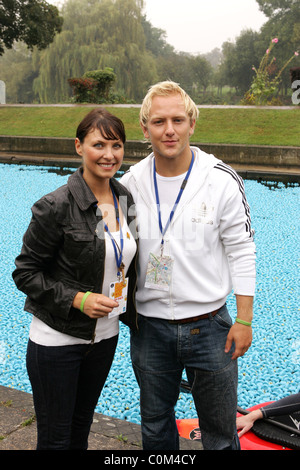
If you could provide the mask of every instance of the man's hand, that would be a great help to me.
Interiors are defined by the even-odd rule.
[[[252,327],[250,326],[243,325],[239,323],[234,323],[230,330],[228,334],[227,339],[225,346],[225,353],[228,353],[230,350],[234,341],[235,345],[235,350],[232,356],[233,360],[244,355],[251,345],[252,341]],[[250,323],[252,321],[253,313],[253,296],[248,296],[236,295],[237,315],[240,319]]]
[[[225,346],[225,353],[228,353],[230,350],[234,341],[235,345],[235,349],[232,356],[232,361],[244,355],[247,351],[251,345],[252,341],[252,328],[248,326],[240,325],[242,324],[235,323],[231,328],[228,334],[227,339]]]

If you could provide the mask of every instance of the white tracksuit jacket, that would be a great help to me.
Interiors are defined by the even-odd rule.
[[[174,257],[174,265],[171,286],[169,292],[144,287],[149,252],[159,254],[161,240],[153,179],[153,153],[130,169],[119,181],[131,192],[136,205],[139,235],[139,265],[138,286],[136,298],[138,312],[145,316],[167,319],[180,319],[192,317],[210,312],[220,307],[226,302],[226,298],[233,288],[235,294],[253,296],[255,289],[255,249],[248,205],[245,197],[243,181],[233,169],[219,160],[195,147],[191,147],[195,155],[194,166],[171,223],[165,235],[164,254]]]

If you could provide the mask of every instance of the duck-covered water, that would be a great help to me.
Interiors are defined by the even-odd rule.
[[[299,392],[300,384],[299,260],[299,203],[300,189],[298,184],[288,184],[250,180],[245,180],[245,188],[251,211],[252,225],[255,230],[255,241],[257,248],[257,291],[255,299],[253,330],[253,344],[244,357],[239,359],[239,372],[238,405],[244,408]],[[31,315],[23,311],[25,296],[17,290],[11,276],[15,258],[20,252],[23,236],[31,217],[31,207],[35,201],[45,194],[66,183],[72,168],[59,173],[55,168],[35,166],[0,164],[1,197],[0,206],[0,286],[1,290],[0,313],[0,385],[9,387],[31,393],[31,386],[26,372],[25,359]],[[139,423],[139,391],[130,362],[129,341],[129,329],[121,324],[118,346],[112,368],[95,411],[102,414]],[[195,418],[196,414],[190,393],[181,393],[178,401],[176,414],[177,418]],[[234,295],[229,295],[228,306],[233,319],[236,315]]]

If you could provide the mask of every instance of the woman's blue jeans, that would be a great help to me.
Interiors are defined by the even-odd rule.
[[[179,450],[179,440],[174,409],[179,395],[182,372],[186,368],[187,377],[192,387],[192,393],[199,420],[202,443],[205,450],[234,450],[240,448],[236,430],[237,392],[237,361],[231,361],[232,351],[226,354],[224,352],[227,335],[232,323],[225,304],[214,317],[187,324],[171,324],[166,320],[146,317],[139,315],[139,331],[131,334],[131,347],[132,363],[140,389],[141,421],[142,428],[143,446],[144,450]]]
[[[110,369],[118,340],[118,335],[91,345],[78,345],[55,347],[41,346],[29,340],[27,351],[27,370],[32,387],[34,404],[36,414],[38,435],[37,444],[37,450],[86,450],[88,446],[88,438],[95,408]]]

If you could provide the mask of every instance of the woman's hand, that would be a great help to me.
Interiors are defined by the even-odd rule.
[[[254,410],[248,414],[243,416],[238,417],[236,420],[236,424],[237,430],[241,429],[241,430],[238,434],[239,438],[247,432],[253,427],[254,422],[258,419],[262,419],[263,415],[261,411],[259,410]]]
[[[83,313],[90,317],[90,318],[95,319],[101,318],[107,316],[115,307],[119,307],[117,302],[102,294],[90,293],[84,303]],[[81,302],[84,295],[84,292],[78,292],[74,298],[73,303],[73,307],[80,309]]]

